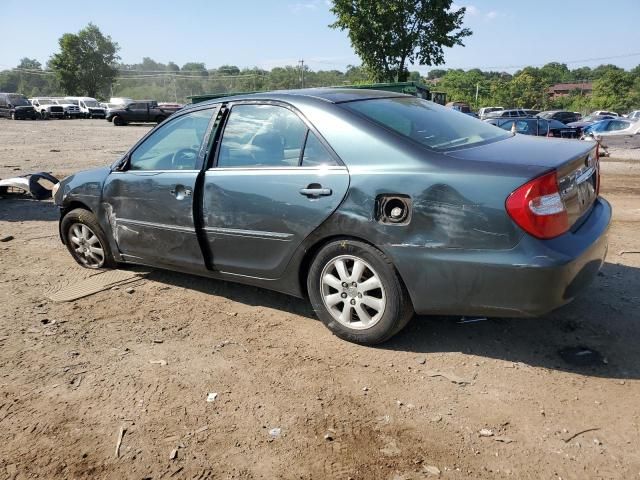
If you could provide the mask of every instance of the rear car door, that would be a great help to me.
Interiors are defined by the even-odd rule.
[[[339,206],[347,191],[349,183],[349,172],[319,134],[290,107],[278,104],[254,103],[234,104],[227,115],[223,132],[217,150],[216,165],[206,171],[203,194],[203,225],[215,270],[241,275],[272,279],[280,277],[293,253],[307,236],[322,223]]]
[[[205,107],[178,116],[154,130],[133,149],[121,170],[112,172],[106,180],[103,191],[103,206],[108,217],[114,238],[123,257],[145,264],[175,266],[205,271],[204,259],[196,234],[194,219],[194,192],[197,178],[204,162],[213,116],[217,108]]]

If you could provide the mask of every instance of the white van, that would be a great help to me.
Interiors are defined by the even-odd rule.
[[[71,101],[75,104],[77,104],[80,110],[80,115],[85,118],[106,118],[106,114],[105,109],[101,107],[99,103],[95,98],[87,97],[75,97],[69,96],[64,99]]]

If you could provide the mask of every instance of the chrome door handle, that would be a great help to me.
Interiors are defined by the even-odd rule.
[[[300,194],[308,197],[312,197],[329,196],[332,194],[332,190],[328,188],[303,188],[299,190]]]
[[[176,197],[176,199],[180,200],[186,197],[190,197],[192,194],[192,190],[188,188],[186,188],[182,185],[177,185],[172,189],[170,190],[170,194]]]

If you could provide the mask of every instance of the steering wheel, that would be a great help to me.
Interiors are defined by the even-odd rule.
[[[192,148],[181,148],[174,153],[171,160],[171,164],[174,169],[194,169],[196,161],[197,155],[197,151]]]

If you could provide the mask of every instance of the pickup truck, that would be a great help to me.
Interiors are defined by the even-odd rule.
[[[152,102],[134,102],[120,108],[114,108],[110,109],[106,119],[111,122],[116,126],[122,126],[128,123],[160,123],[175,112],[175,109],[165,109]]]

